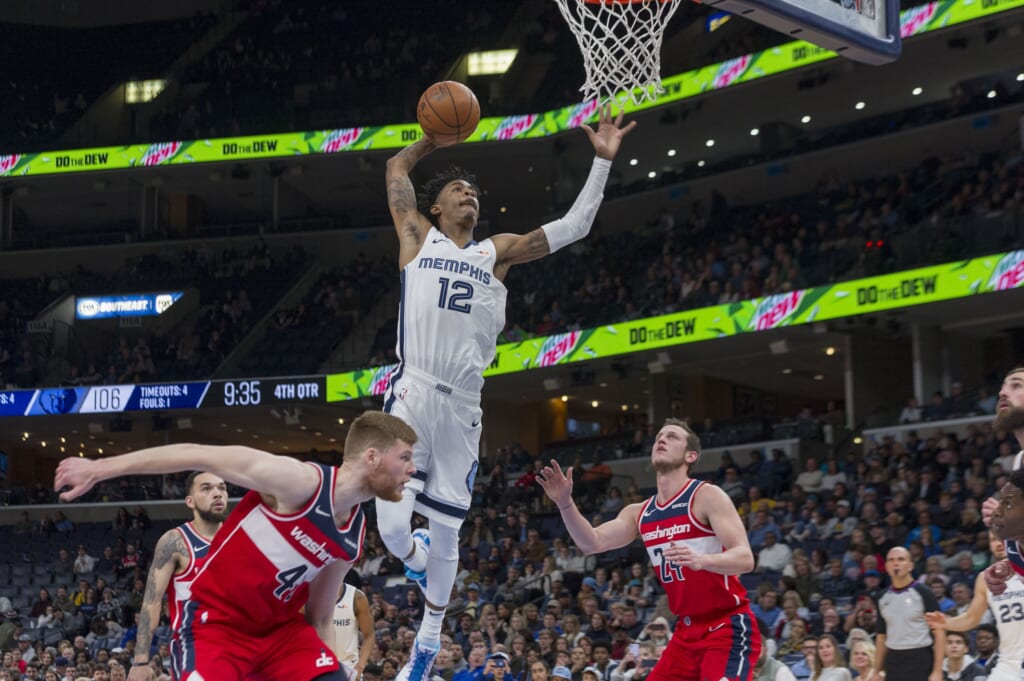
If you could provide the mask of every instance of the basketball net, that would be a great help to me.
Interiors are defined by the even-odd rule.
[[[554,0],[576,38],[583,56],[587,81],[580,87],[584,102],[596,97],[600,103],[615,102],[621,105],[630,99],[639,106],[646,98],[653,102],[664,90],[661,84],[660,69],[660,56],[664,29],[682,0]]]

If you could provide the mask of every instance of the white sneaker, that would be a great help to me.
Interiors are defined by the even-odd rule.
[[[396,677],[396,681],[427,681],[435,659],[440,649],[439,643],[436,647],[431,647],[420,645],[418,637],[413,644],[409,660]]]

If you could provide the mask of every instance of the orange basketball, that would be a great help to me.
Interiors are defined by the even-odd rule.
[[[480,119],[480,106],[473,92],[465,85],[452,81],[445,81],[432,84],[422,95],[417,106],[417,119],[424,133],[438,146],[449,146],[465,140],[476,128]]]

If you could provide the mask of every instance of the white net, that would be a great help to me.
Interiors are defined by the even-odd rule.
[[[554,0],[577,39],[584,61],[586,80],[580,89],[584,101],[596,98],[602,103],[613,101],[622,104],[629,99],[638,105],[646,99],[654,101],[664,90],[661,84],[660,57],[664,29],[682,0]]]

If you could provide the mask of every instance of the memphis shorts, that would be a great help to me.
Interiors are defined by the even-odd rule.
[[[479,395],[455,388],[404,364],[392,379],[385,401],[384,411],[402,419],[416,432],[418,439],[413,449],[416,472],[405,488],[416,493],[415,510],[433,521],[455,528],[461,527],[471,504],[473,486],[478,466],[482,412]]]

